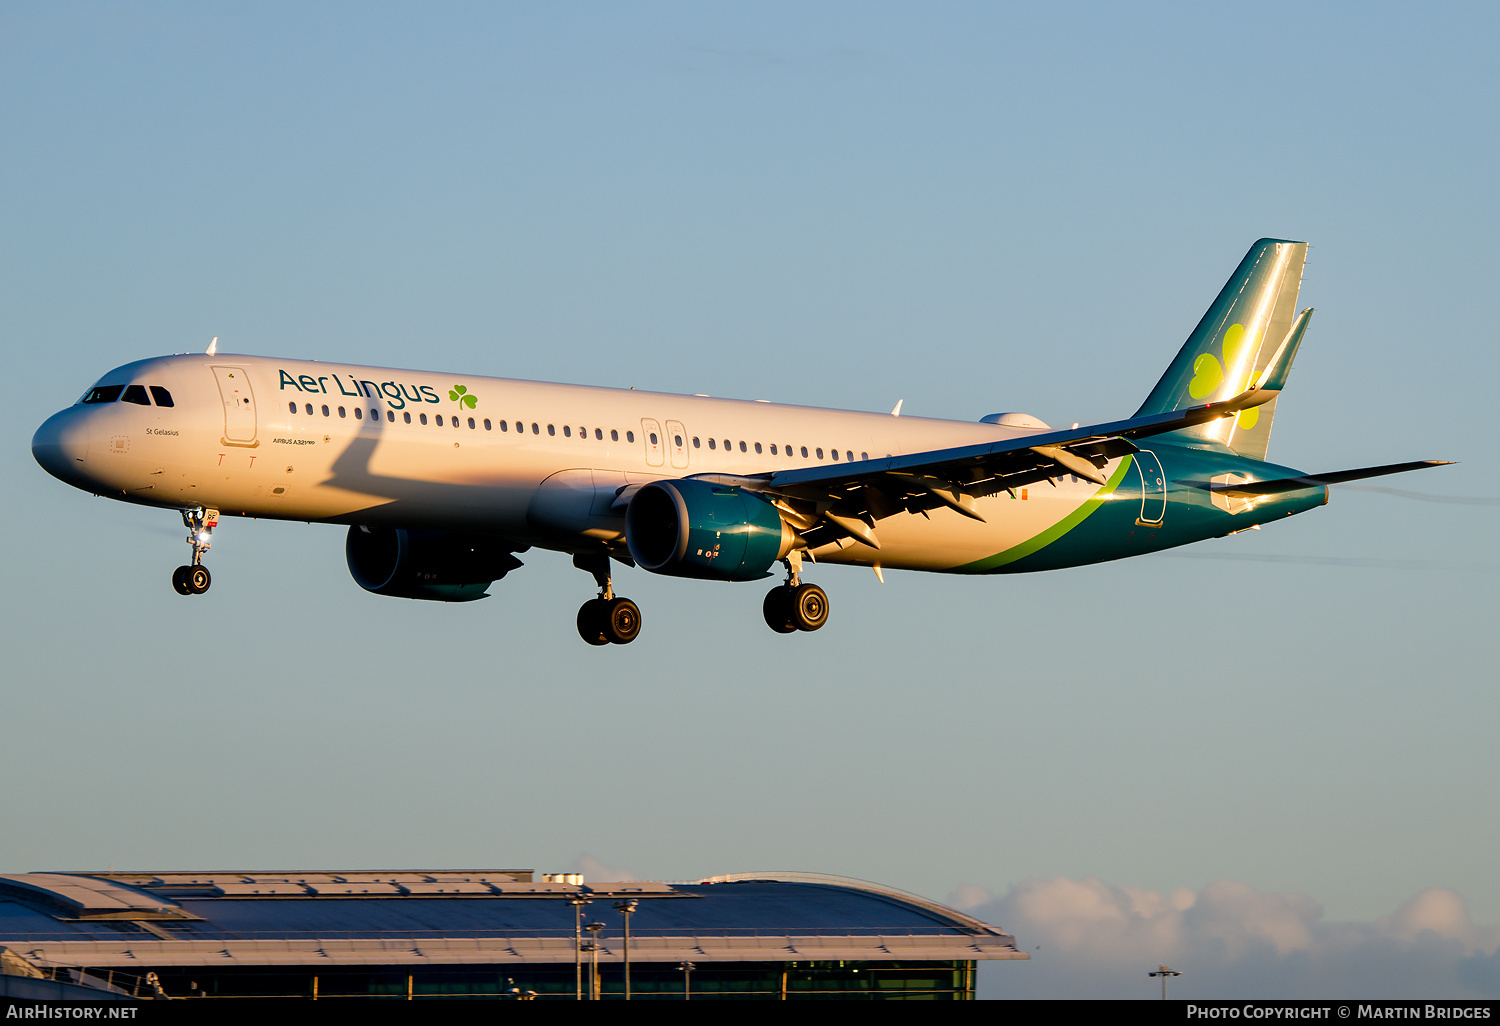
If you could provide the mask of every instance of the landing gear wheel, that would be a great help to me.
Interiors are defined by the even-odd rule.
[[[793,588],[790,603],[793,623],[797,629],[804,631],[816,631],[826,623],[829,613],[829,603],[826,593],[816,585],[804,583]]]
[[[175,590],[180,594],[186,596],[192,594],[192,589],[187,577],[194,568],[190,566],[184,565],[175,569],[172,575],[172,583]]]
[[[200,595],[207,590],[213,581],[213,574],[208,573],[208,568],[203,565],[196,565],[196,567],[190,567],[187,571],[187,587],[196,595]]]
[[[642,626],[640,611],[634,602],[626,598],[617,598],[604,602],[604,631],[609,641],[618,644],[628,644],[638,636]]]
[[[611,640],[606,631],[606,619],[608,603],[601,599],[590,599],[580,607],[577,617],[577,629],[583,640],[591,645],[600,646],[608,644]]]
[[[793,620],[791,593],[794,589],[786,584],[775,588],[766,594],[763,604],[763,612],[767,625],[774,631],[785,634],[794,632],[798,627]]]
[[[209,588],[211,584],[211,575],[207,568],[201,565],[188,567],[189,572],[186,576],[186,582],[192,594],[199,595],[204,594]]]

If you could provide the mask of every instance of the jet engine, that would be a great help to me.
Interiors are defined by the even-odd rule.
[[[775,506],[763,496],[736,486],[695,479],[653,481],[640,488],[631,499],[625,515],[625,533],[630,555],[641,568],[665,575],[727,581],[748,581],[768,576],[767,570],[790,550],[796,537]]]
[[[512,553],[510,545],[504,539],[431,531],[355,526],[350,527],[346,543],[346,558],[353,579],[364,589],[381,595],[450,602],[471,601],[486,597],[488,586],[522,564]]]

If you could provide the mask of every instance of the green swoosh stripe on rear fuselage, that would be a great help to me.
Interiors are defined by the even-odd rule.
[[[962,573],[989,573],[1022,559],[1043,548],[1067,534],[1094,513],[1120,485],[1133,462],[1133,457],[1125,456],[1104,486],[1070,514],[1050,527],[1029,539],[995,555],[954,568],[949,572]]]

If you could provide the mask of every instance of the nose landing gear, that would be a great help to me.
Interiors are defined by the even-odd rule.
[[[219,511],[197,507],[181,510],[184,525],[189,530],[186,540],[192,549],[192,564],[180,566],[172,573],[173,588],[181,595],[200,595],[206,592],[211,584],[211,574],[202,564],[202,556],[211,546],[211,534],[218,521]]]
[[[641,615],[638,606],[630,599],[614,596],[609,570],[608,555],[575,555],[574,565],[591,573],[600,587],[600,597],[585,602],[578,612],[577,625],[580,636],[590,645],[628,644],[638,636],[641,628]]]
[[[826,623],[829,613],[829,602],[825,591],[816,585],[800,581],[801,557],[796,549],[784,561],[788,571],[787,583],[772,589],[763,601],[763,614],[769,627],[779,633],[791,633],[795,631],[816,631]]]

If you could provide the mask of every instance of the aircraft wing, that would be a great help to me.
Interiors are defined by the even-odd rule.
[[[1102,485],[1107,482],[1101,471],[1111,460],[1138,451],[1132,440],[1182,429],[1267,403],[1277,396],[1285,379],[1283,364],[1290,356],[1282,351],[1250,389],[1228,400],[1164,413],[951,448],[855,462],[787,470],[739,479],[735,482],[759,491],[776,501],[786,519],[805,536],[811,549],[845,536],[878,550],[875,522],[902,511],[926,514],[928,510],[945,507],[982,522],[985,517],[974,509],[972,500],[1070,473]]]

